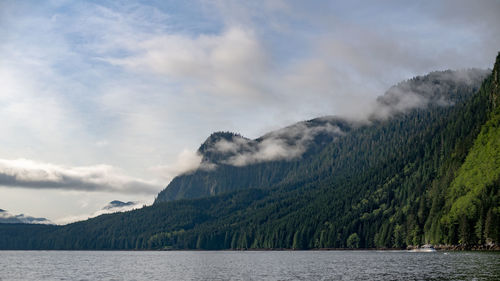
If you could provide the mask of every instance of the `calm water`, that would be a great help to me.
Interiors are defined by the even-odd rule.
[[[359,251],[298,251],[254,252],[250,251],[240,252],[200,252],[196,251],[148,252],[56,251],[0,251],[0,281],[13,280],[500,280],[500,253],[461,252],[413,253],[399,251],[395,252]]]

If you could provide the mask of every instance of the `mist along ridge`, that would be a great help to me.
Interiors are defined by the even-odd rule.
[[[0,224],[0,249],[219,249],[284,248],[302,249],[321,248],[400,248],[425,244],[458,245],[462,248],[497,248],[500,238],[500,53],[492,71],[472,70],[434,72],[399,83],[378,99],[374,111],[364,120],[345,120],[335,117],[324,117],[295,124],[253,140],[228,132],[212,134],[198,150],[203,159],[198,169],[177,177],[157,197],[154,205],[127,212],[102,215],[95,218],[62,226],[46,225]]]

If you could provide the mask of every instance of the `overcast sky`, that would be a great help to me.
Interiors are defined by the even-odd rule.
[[[193,153],[209,134],[215,131],[233,131],[251,138],[298,121],[325,115],[339,115],[357,119],[367,111],[375,98],[396,82],[435,70],[491,67],[500,45],[500,1],[147,1],[0,1],[0,208],[11,213],[47,218],[59,224],[95,213],[110,201],[115,199],[150,204],[157,193],[177,174],[196,165],[200,159]]]

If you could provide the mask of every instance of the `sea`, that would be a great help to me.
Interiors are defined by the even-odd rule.
[[[309,280],[500,280],[500,252],[446,252],[416,253],[405,251],[0,251],[0,280],[125,280]]]

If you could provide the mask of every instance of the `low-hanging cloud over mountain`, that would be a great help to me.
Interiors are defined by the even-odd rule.
[[[298,123],[269,133],[255,140],[248,139],[236,134],[226,133],[216,133],[208,138],[201,152],[204,157],[201,161],[205,166],[210,165],[223,164],[235,166],[243,166],[267,161],[288,160],[299,158],[304,154],[319,134],[328,136],[332,139],[346,134],[338,125],[344,124],[344,128],[354,127],[369,123],[375,120],[384,120],[399,114],[403,114],[412,110],[432,106],[452,106],[460,97],[454,95],[455,90],[462,87],[477,87],[490,71],[488,70],[470,69],[466,70],[433,72],[425,76],[419,76],[392,87],[382,96],[380,96],[366,112],[355,119],[346,119],[331,116]]]
[[[153,182],[131,177],[123,174],[119,169],[109,165],[82,166],[72,167],[43,163],[25,159],[10,160],[4,159],[0,159],[0,186],[39,189],[53,189],[83,191],[110,192],[137,194],[153,194],[157,192],[159,185]]]
[[[7,210],[0,209],[0,223],[15,223],[36,224],[51,224],[53,223],[49,220],[45,218],[38,218],[24,215],[24,214],[13,215],[6,211]]]
[[[58,224],[66,224],[74,222],[79,221],[85,220],[105,214],[130,211],[131,210],[138,209],[146,205],[142,202],[132,201],[125,202],[117,200],[113,200],[99,210],[89,214],[85,214],[74,216],[69,216],[58,219],[55,222]]]
[[[474,69],[452,71],[450,70],[433,72],[425,76],[419,76],[392,87],[382,96],[375,101],[366,117],[370,119],[386,119],[391,117],[396,114],[403,113],[418,108],[424,108],[430,105],[447,106],[453,105],[456,99],[453,95],[454,90],[461,87],[470,87],[473,85],[478,85],[490,72],[490,70]]]
[[[104,205],[103,210],[109,210],[125,208],[131,208],[129,207],[139,204],[136,202],[131,201],[125,202],[124,202],[117,200],[113,200],[105,206]]]
[[[223,164],[235,166],[243,166],[262,162],[280,160],[289,160],[300,158],[307,150],[309,146],[317,136],[322,135],[332,138],[345,134],[339,126],[339,119],[334,117],[325,117],[309,121],[300,122],[290,126],[269,133],[255,140],[248,139],[236,134],[226,133],[215,133],[207,140],[200,150],[204,157],[202,161],[202,168],[209,167],[213,167],[217,164]]]

